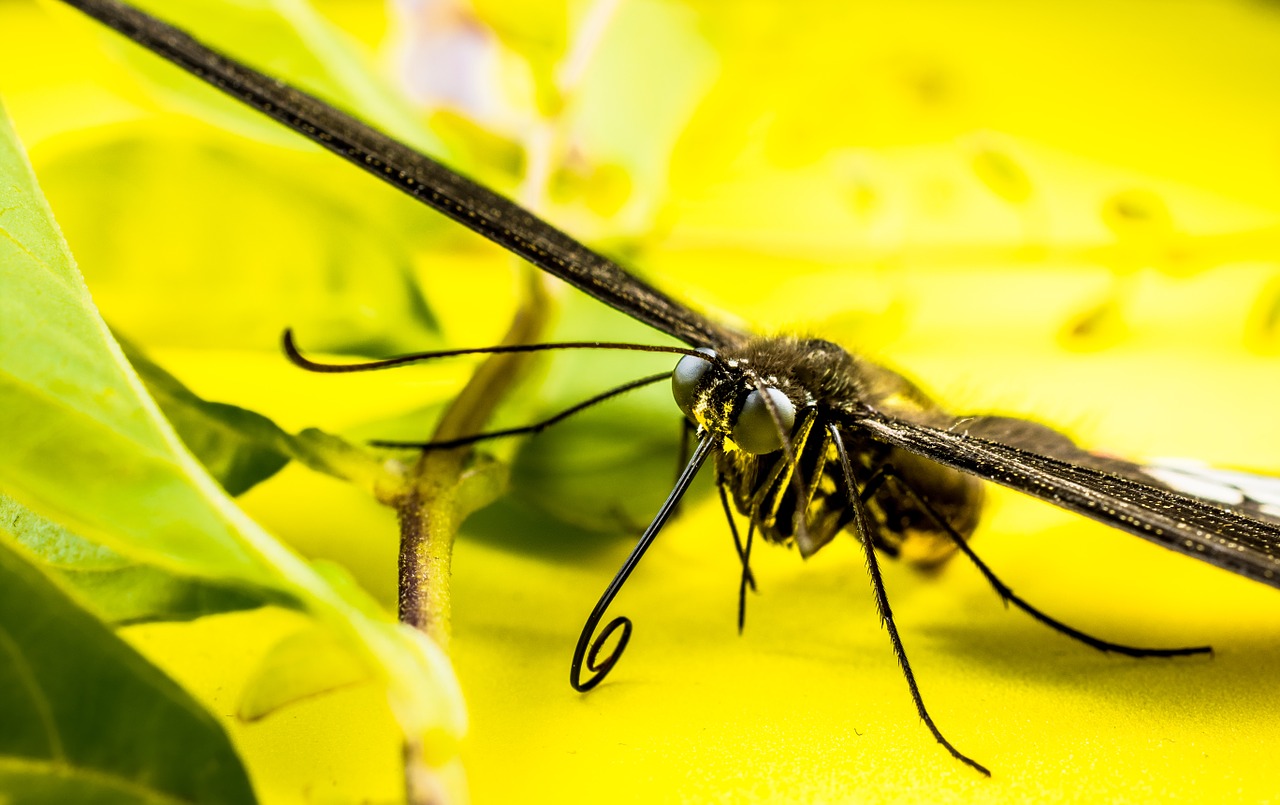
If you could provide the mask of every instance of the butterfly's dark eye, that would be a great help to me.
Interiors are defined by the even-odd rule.
[[[681,411],[692,420],[694,406],[697,400],[697,387],[712,364],[709,360],[691,355],[686,355],[679,360],[672,376],[672,389],[674,398]],[[705,348],[696,350],[714,359],[715,351]]]
[[[795,408],[790,399],[779,389],[767,387],[762,390],[754,390],[747,395],[731,433],[734,442],[745,451],[757,454],[767,454],[782,448],[782,433],[789,434],[795,422]],[[776,422],[765,399],[766,393],[779,417]]]

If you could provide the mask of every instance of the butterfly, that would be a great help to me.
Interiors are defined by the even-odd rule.
[[[1064,434],[1029,420],[996,416],[957,416],[947,412],[907,378],[822,339],[750,334],[708,319],[505,198],[307,94],[206,48],[187,34],[115,0],[64,0],[151,50],[599,301],[688,346],[650,347],[620,344],[528,345],[469,352],[578,347],[665,351],[681,355],[669,378],[695,444],[671,493],[585,622],[571,659],[570,682],[579,692],[593,689],[615,668],[631,637],[632,621],[619,615],[605,622],[610,604],[670,517],[697,472],[710,460],[741,561],[740,603],[753,580],[749,562],[754,536],[812,555],[842,532],[851,532],[863,549],[876,605],[918,713],[936,740],[958,760],[988,776],[988,769],[958,750],[936,726],[925,705],[893,617],[879,565],[880,554],[931,567],[957,552],[974,564],[1000,597],[1044,624],[1093,648],[1135,656],[1173,656],[1206,653],[1209,647],[1145,648],[1120,645],[1085,634],[1045,614],[1011,591],[967,545],[980,513],[984,482],[994,482],[1270,586],[1280,587],[1280,481],[1186,463],[1136,463],[1082,449]],[[445,355],[429,352],[358,365],[332,366],[307,360],[286,335],[286,348],[295,363],[324,372],[379,368]],[[451,445],[538,429],[547,423],[453,441]],[[584,405],[669,376],[664,373],[600,395]],[[736,530],[730,508],[735,507],[750,521],[745,540]],[[443,444],[383,443],[389,446],[437,448]]]

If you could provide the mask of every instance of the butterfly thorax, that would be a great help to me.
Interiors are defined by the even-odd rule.
[[[826,340],[783,337],[753,339],[739,350],[721,350],[698,384],[690,415],[699,426],[725,437],[716,463],[737,507],[766,541],[796,546],[806,558],[854,523],[854,516],[830,426],[836,426],[850,458],[857,494],[889,466],[894,474],[866,500],[864,508],[876,547],[926,568],[938,565],[955,551],[955,543],[918,499],[922,499],[962,537],[968,537],[978,522],[983,490],[979,480],[877,441],[852,424],[858,410],[875,409],[920,422],[942,421],[947,415],[913,383],[897,373],[851,354]],[[733,437],[748,395],[762,388],[778,389],[794,407],[794,423],[789,433],[791,461],[783,449],[761,454],[742,448]],[[803,527],[798,524],[797,510],[804,512]],[[901,484],[908,485],[915,494],[905,494]]]

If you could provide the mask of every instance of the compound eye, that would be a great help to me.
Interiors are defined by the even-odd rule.
[[[782,433],[789,434],[795,422],[795,407],[786,394],[775,388],[767,387],[762,390],[754,390],[747,395],[731,433],[733,441],[745,451],[756,454],[766,454],[782,449]],[[778,420],[776,423],[765,398],[766,393],[777,414]]]
[[[672,375],[672,392],[678,407],[688,418],[693,419],[693,408],[697,401],[697,390],[702,379],[711,366],[710,360],[686,354],[679,361]],[[696,350],[712,358],[716,357],[715,352],[707,347]]]

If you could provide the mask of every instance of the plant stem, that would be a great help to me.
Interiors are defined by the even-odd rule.
[[[405,491],[394,500],[401,528],[399,563],[399,620],[421,630],[447,650],[451,623],[451,564],[454,536],[476,501],[460,499],[459,493],[472,448],[425,452],[406,478]],[[532,211],[540,208],[555,165],[564,150],[564,126],[589,63],[619,5],[619,0],[598,0],[589,10],[563,61],[556,83],[562,100],[556,115],[528,128],[525,140],[528,167],[516,197]],[[439,442],[480,432],[502,399],[519,381],[534,355],[527,354],[492,354],[482,362],[466,386],[446,410],[432,437]],[[536,342],[547,327],[553,300],[546,275],[521,263],[525,283],[518,308],[502,341],[503,345]]]
[[[407,491],[395,502],[401,529],[399,564],[399,620],[425,632],[440,646],[447,649],[451,623],[451,564],[453,539],[462,520],[469,512],[460,510],[458,498],[459,483],[471,452],[471,447],[425,452],[410,473]],[[433,440],[446,440],[479,432],[507,392],[517,383],[530,358],[529,354],[492,354],[481,364],[456,399],[447,408],[434,433]],[[537,341],[546,323],[550,305],[542,274],[528,271],[524,297],[502,342],[508,344]]]

